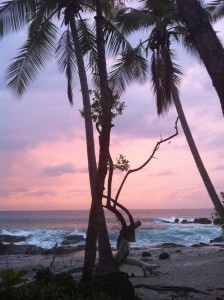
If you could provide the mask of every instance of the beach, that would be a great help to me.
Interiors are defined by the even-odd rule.
[[[173,299],[224,300],[224,246],[223,231],[220,226],[213,224],[211,217],[212,210],[133,210],[134,220],[141,220],[142,226],[136,230],[136,242],[130,244],[130,254],[127,258],[125,263],[119,266],[119,270],[128,274],[136,293],[141,300],[169,300]],[[17,270],[28,269],[27,279],[32,281],[38,269],[44,267],[50,267],[52,272],[57,273],[69,270],[74,278],[79,281],[81,277],[84,255],[86,229],[88,218],[88,211],[43,211],[27,212],[0,212],[0,270],[7,268],[13,268]],[[106,214],[110,241],[114,255],[116,252],[116,242],[120,228],[113,215]]]
[[[135,293],[140,299],[145,300],[185,299],[216,300],[224,299],[224,278],[223,274],[224,268],[224,247],[221,245],[214,246],[180,247],[173,245],[168,246],[152,247],[141,249],[131,249],[130,254],[127,259],[127,261],[120,266],[120,271],[127,273],[135,289]],[[0,255],[0,269],[10,267],[18,269],[29,269],[28,278],[30,281],[35,274],[35,270],[41,266],[49,267],[52,263],[53,255]],[[79,281],[81,277],[81,271],[84,254],[83,250],[68,254],[56,255],[51,270],[56,273],[68,270],[72,270],[72,276]],[[164,259],[160,259],[161,253],[166,253]],[[144,269],[140,265],[144,265]]]

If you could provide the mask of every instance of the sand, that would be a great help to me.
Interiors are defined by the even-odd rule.
[[[130,280],[135,288],[135,292],[140,299],[147,300],[195,299],[199,300],[217,300],[224,299],[224,247],[220,246],[206,246],[204,247],[173,247],[163,248],[165,247],[150,248],[138,250],[131,250],[130,257],[130,261],[144,262],[148,266],[147,276],[145,276],[141,267],[135,265],[123,264],[120,269],[130,275]],[[12,267],[18,269],[27,268],[31,271],[29,275],[31,279],[35,271],[31,270],[41,266],[49,267],[52,261],[52,255],[22,255],[18,256],[14,255],[6,256],[1,254],[0,259],[0,270],[8,267]],[[79,251],[72,254],[62,255],[58,255],[55,259],[52,269],[56,272],[73,268],[75,272],[73,274],[78,280],[81,275],[80,269],[83,261],[83,251]],[[169,253],[169,258],[163,260],[159,259],[159,255],[163,252]],[[142,251],[148,252],[152,256],[142,257]]]

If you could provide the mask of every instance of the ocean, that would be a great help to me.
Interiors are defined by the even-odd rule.
[[[184,219],[190,222],[199,217],[203,217],[211,219],[212,209],[156,210],[133,210],[131,211],[135,220],[139,220],[143,223],[136,231],[136,242],[131,243],[131,247],[140,248],[159,245],[166,243],[172,243],[181,244],[185,246],[189,246],[200,243],[209,243],[211,239],[214,239],[222,234],[222,230],[219,226],[211,224],[205,225],[191,223],[187,224],[181,224],[180,222]],[[26,236],[26,241],[17,243],[18,244],[30,244],[39,246],[46,249],[52,248],[57,242],[59,246],[65,237],[71,235],[82,235],[85,239],[88,220],[88,210],[66,210],[62,211],[0,211],[0,235]],[[112,247],[116,247],[116,242],[120,229],[120,225],[113,214],[106,212],[106,216],[110,241]],[[179,218],[179,223],[175,223],[175,218]],[[83,241],[78,244],[83,244]]]

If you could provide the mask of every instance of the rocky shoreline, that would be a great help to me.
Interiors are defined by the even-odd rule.
[[[181,222],[179,218],[176,218],[174,221],[174,223],[178,224],[202,224],[206,225],[211,224],[218,225],[222,225],[222,220],[219,218],[210,219],[206,218],[196,218],[192,221],[190,221],[186,219],[183,219]],[[173,223],[173,222],[163,220],[162,222],[165,223]]]
[[[74,235],[66,236],[62,242],[60,247],[56,244],[53,248],[49,249],[45,249],[41,247],[35,245],[25,244],[18,244],[16,243],[25,242],[27,237],[23,236],[0,235],[0,255],[18,255],[22,254],[29,255],[36,255],[59,254],[66,254],[85,249],[85,245],[79,245],[78,243],[82,242],[86,242],[82,235]]]
[[[75,245],[75,243],[72,243],[72,245],[67,245],[57,246],[57,243],[54,248],[49,249],[45,249],[37,246],[35,245],[31,245],[27,244],[19,245],[15,243],[5,243],[1,241],[0,244],[0,255],[47,255],[51,254],[53,255],[57,254],[57,255],[73,253],[85,249],[85,245]],[[197,247],[216,246],[224,247],[224,237],[220,236],[212,240],[210,240],[210,244],[204,243],[200,243],[191,245],[190,247],[194,247],[195,248]],[[165,243],[158,245],[156,247],[166,248],[187,247],[185,246],[180,244],[170,243]],[[14,236],[15,240],[17,240],[17,236]],[[138,249],[139,251],[139,248],[132,248],[134,249]],[[1,240],[1,235],[0,238]]]
[[[0,255],[37,255],[60,254],[67,254],[86,249],[85,248],[85,238],[81,235],[78,234],[65,236],[60,245],[56,244],[50,249],[43,248],[39,246],[32,244],[26,242],[29,236],[11,235],[5,234],[0,236]],[[220,219],[196,218],[191,221],[184,219],[180,221],[180,219],[176,219],[172,222],[168,221],[161,221],[165,223],[192,224],[203,224],[208,225],[212,223],[216,225],[220,223]],[[210,243],[200,243],[191,245],[191,247],[202,247],[212,245],[224,246],[224,237],[223,235],[211,240],[210,239]],[[185,246],[173,243],[165,243],[157,246],[160,247],[183,247]]]

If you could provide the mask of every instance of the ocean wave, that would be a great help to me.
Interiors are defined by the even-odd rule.
[[[178,223],[180,223],[184,220],[188,220],[186,221],[190,223],[193,222],[195,218],[187,217],[188,218],[182,217],[175,217],[173,216],[169,218],[159,218],[158,216],[157,220],[156,218],[154,222],[157,223],[175,223],[175,220],[178,220]]]
[[[135,220],[139,220],[143,223],[136,231],[136,243],[131,243],[131,247],[142,247],[155,246],[164,243],[174,243],[188,246],[199,243],[208,243],[213,239],[221,235],[222,231],[220,227],[212,224],[208,225],[198,224],[193,223],[194,219],[198,217],[205,217],[210,218],[210,210],[175,210],[169,211],[145,210],[133,212]],[[67,236],[80,235],[85,239],[86,235],[88,216],[88,212],[73,211],[59,212],[36,212],[29,213],[29,220],[26,212],[0,213],[1,218],[0,221],[1,226],[0,235],[9,235],[21,237],[25,237],[24,241],[21,241],[16,244],[27,244],[39,246],[46,249],[53,248],[57,242],[59,247]],[[119,234],[120,228],[114,216],[106,215],[111,245],[116,248],[116,241]],[[182,220],[187,220],[187,224],[182,224]],[[180,219],[178,223],[174,223],[176,219]],[[83,239],[80,244],[84,244]],[[40,217],[43,220],[40,222]],[[74,244],[79,245],[79,243]]]
[[[45,249],[49,249],[54,248],[55,244],[62,245],[62,241],[63,241],[65,237],[75,235],[82,235],[84,239],[86,237],[86,233],[77,229],[73,230],[74,231],[62,230],[36,229],[33,229],[29,230],[0,230],[0,235],[22,236],[26,237],[25,241],[22,241],[15,244],[20,245],[25,245],[23,244],[31,245],[35,245],[41,247]],[[77,246],[80,243],[76,243]]]

